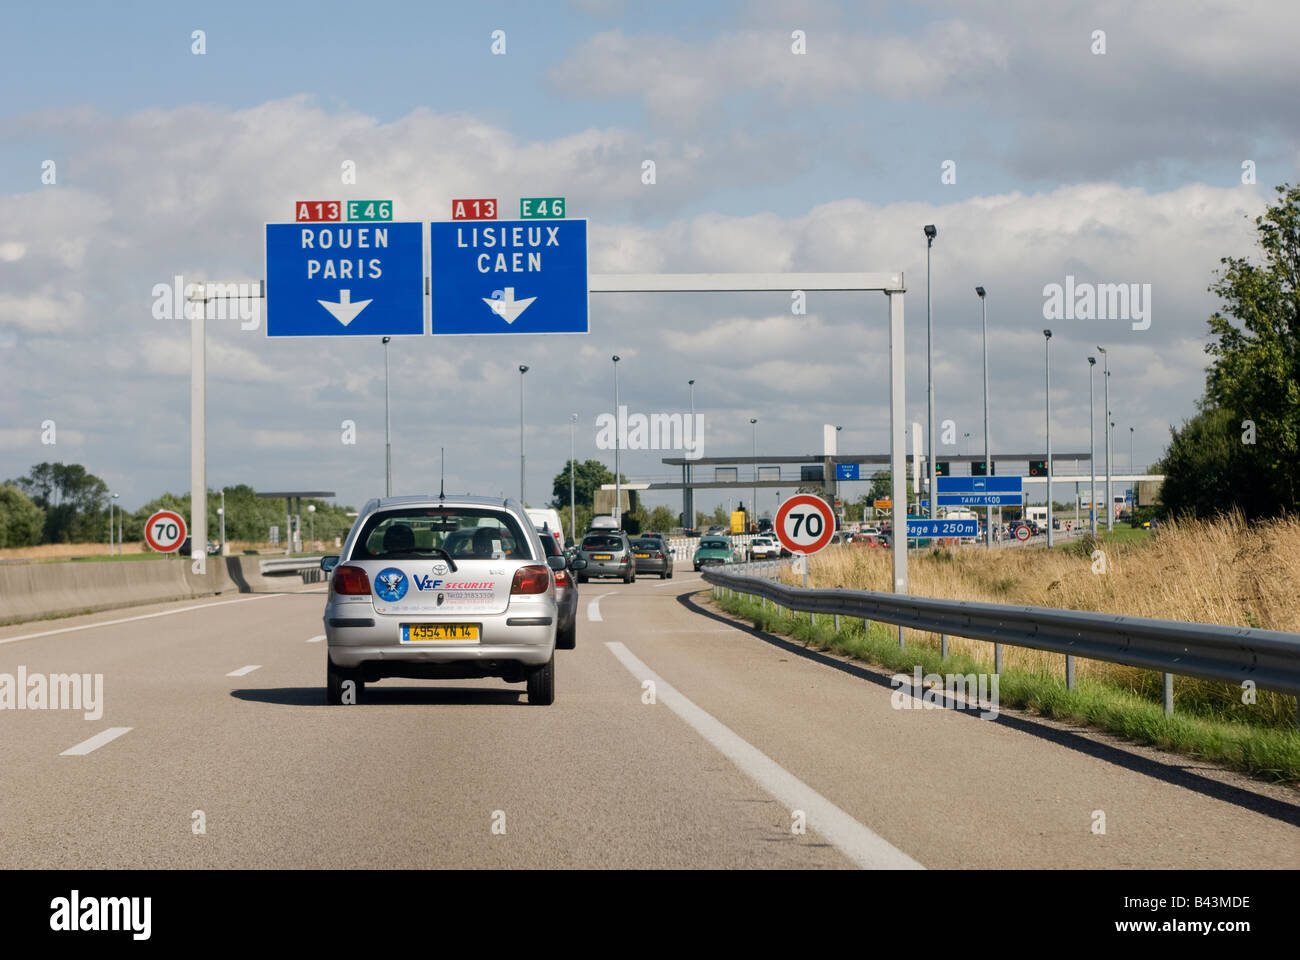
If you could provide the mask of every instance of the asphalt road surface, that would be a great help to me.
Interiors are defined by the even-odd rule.
[[[551,708],[529,706],[522,683],[389,680],[367,687],[368,703],[330,708],[324,701],[323,590],[183,602],[0,629],[0,672],[103,674],[103,715],[94,721],[73,710],[0,710],[0,867],[596,867],[819,868],[898,867],[1279,868],[1300,865],[1300,793],[1007,710],[995,721],[960,710],[896,710],[886,673],[761,635],[717,613],[700,578],[685,569],[670,581],[592,582],[582,586],[577,650],[557,653],[557,701]]]

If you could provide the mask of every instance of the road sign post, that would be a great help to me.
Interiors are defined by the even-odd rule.
[[[807,587],[807,557],[819,551],[829,544],[835,533],[835,521],[831,506],[819,497],[807,494],[800,494],[787,499],[778,509],[774,523],[774,529],[781,544],[802,560],[804,586]]]

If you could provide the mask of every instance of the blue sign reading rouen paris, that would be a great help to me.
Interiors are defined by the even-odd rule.
[[[329,336],[424,335],[423,239],[421,222],[303,222],[266,225],[266,328],[268,337]]]
[[[431,325],[433,335],[462,334],[506,334],[587,333],[589,329],[586,219],[567,220],[443,221],[430,223]]]

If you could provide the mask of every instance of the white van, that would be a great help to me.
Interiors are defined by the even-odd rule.
[[[564,532],[558,511],[550,508],[531,509],[524,511],[537,530],[547,529],[555,538],[559,547],[564,548]]]

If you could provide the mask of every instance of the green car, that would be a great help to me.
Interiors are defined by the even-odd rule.
[[[711,536],[704,536],[701,540],[694,554],[693,561],[694,568],[697,572],[706,566],[730,564],[735,562],[735,551],[731,541],[727,537]]]

